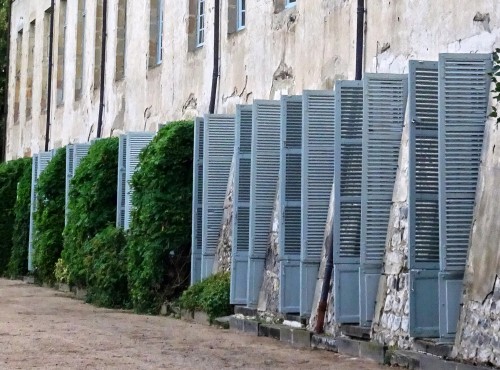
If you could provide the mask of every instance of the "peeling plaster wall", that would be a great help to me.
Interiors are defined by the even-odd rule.
[[[460,320],[458,327],[453,356],[459,359],[479,363],[490,363],[500,368],[500,213],[500,198],[497,193],[500,186],[500,153],[497,147],[500,143],[500,135],[498,125],[493,119],[489,119],[486,125],[485,138],[483,149],[483,156],[480,171],[470,246],[464,280],[464,294]]]
[[[246,29],[230,33],[228,3],[221,2],[221,42],[220,75],[216,105],[216,113],[234,113],[236,104],[250,103],[255,99],[276,99],[285,94],[299,94],[305,89],[331,89],[336,79],[354,78],[355,52],[356,0],[297,0],[297,6],[283,10],[275,9],[274,0],[255,0],[247,4]],[[149,1],[128,1],[127,16],[125,78],[115,82],[115,66],[117,15],[118,0],[109,0],[103,136],[116,135],[125,131],[156,130],[158,123],[202,115],[208,110],[213,69],[213,34],[214,0],[206,0],[205,46],[190,51],[188,35],[190,28],[189,1],[170,2],[165,10],[163,60],[161,65],[148,69],[149,31]],[[495,0],[476,0],[472,6],[470,1],[456,0],[452,2],[428,0],[367,0],[365,54],[365,70],[369,72],[406,72],[408,59],[436,59],[439,52],[491,52],[500,38],[500,3]],[[13,158],[40,151],[43,146],[46,116],[41,113],[39,107],[41,92],[41,60],[43,33],[43,13],[50,5],[50,0],[17,0],[13,3],[11,41],[7,158]],[[68,1],[65,60],[64,104],[57,108],[53,92],[53,111],[50,148],[73,142],[83,142],[96,136],[99,101],[99,86],[94,86],[94,41],[96,0],[87,0],[83,86],[82,98],[74,101],[77,1]],[[15,86],[15,40],[19,26],[24,29],[22,66],[27,66],[27,30],[32,19],[37,21],[33,100],[33,119],[26,121],[26,68],[22,68],[19,125],[14,125],[13,108]],[[55,37],[59,33],[57,20],[60,0],[56,0]],[[54,86],[58,66],[54,65]]]

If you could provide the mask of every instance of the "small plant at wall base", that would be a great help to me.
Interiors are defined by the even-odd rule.
[[[190,271],[191,217],[193,142],[193,122],[172,122],[161,129],[153,140],[140,156],[140,166],[133,176],[132,185],[134,191],[132,199],[133,207],[131,218],[131,225],[127,247],[129,288],[134,309],[139,312],[158,313],[162,302],[178,297],[188,284]]]
[[[68,221],[64,231],[64,249],[62,253],[63,265],[67,268],[69,284],[81,287],[88,287],[88,281],[96,254],[96,247],[91,241],[95,236],[111,225],[115,226],[116,220],[117,176],[118,150],[118,138],[109,138],[96,141],[90,148],[88,153],[81,161],[71,182],[69,197]]]
[[[30,216],[31,192],[32,159],[28,158],[24,167],[23,173],[17,187],[17,195],[14,210],[14,221],[12,241],[12,249],[7,271],[9,278],[17,278],[27,274],[28,254],[27,248],[29,241],[29,228]]]
[[[37,206],[34,219],[35,226],[33,263],[35,270],[35,278],[44,283],[53,284],[55,281],[54,271],[56,263],[60,257],[63,246],[63,239],[62,235],[64,227],[65,211],[65,192],[66,158],[66,148],[60,148],[56,153],[38,179],[36,190],[37,196]]]
[[[225,316],[231,314],[230,297],[230,274],[226,272],[213,275],[193,285],[183,292],[179,300],[180,307],[191,312],[199,310],[205,312],[209,317],[211,323],[215,318]]]
[[[29,164],[29,159],[20,159],[0,164],[0,276],[5,274],[10,260],[12,248],[13,234],[15,225],[14,218],[15,220],[14,207],[16,202],[18,183],[24,173],[25,169]],[[27,248],[27,243],[25,247]]]
[[[493,70],[491,74],[494,89],[492,91],[493,95],[493,99],[498,103],[500,103],[500,48],[497,48],[493,55]],[[492,111],[490,115],[491,117],[496,118],[497,128],[500,123],[500,115],[496,106],[492,106]]]

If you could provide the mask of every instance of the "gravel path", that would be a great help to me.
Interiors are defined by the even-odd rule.
[[[29,369],[33,368],[54,369],[208,369],[236,368],[275,369],[304,369],[373,370],[385,368],[371,362],[322,351],[296,349],[274,340],[231,332],[168,318],[136,315],[129,312],[96,308],[77,300],[66,297],[64,293],[23,283],[19,281],[0,280],[0,369]]]

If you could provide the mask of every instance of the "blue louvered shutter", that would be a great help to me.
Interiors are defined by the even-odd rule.
[[[37,208],[37,199],[36,188],[38,180],[40,175],[45,169],[51,160],[54,154],[54,151],[47,151],[34,155],[32,161],[33,168],[32,169],[31,197],[30,226],[29,234],[28,257],[28,270],[33,272],[33,264],[34,242],[35,233],[34,216],[36,212]]]
[[[301,184],[302,162],[302,96],[283,96],[281,102],[281,141],[279,182],[280,202],[279,225],[280,280],[280,313],[300,312],[300,265],[301,243]]]
[[[375,305],[375,298],[385,250],[385,246],[399,155],[406,108],[408,85],[408,76],[392,74],[367,74],[364,79],[363,160],[362,193],[361,239],[360,250],[360,320],[361,324],[368,324],[373,317],[373,312]]]
[[[334,197],[333,244],[334,260],[334,298],[335,320],[340,323],[356,323],[360,320],[359,297],[359,280],[361,209],[362,146],[363,112],[363,85],[361,81],[336,81],[335,151],[336,157],[335,166]]]
[[[429,61],[410,61],[409,66],[409,147],[408,242],[410,277],[410,318],[409,329],[411,337],[432,337],[439,335],[439,313],[438,282],[439,252],[439,207],[438,184],[438,63]]]
[[[65,188],[65,224],[67,224],[69,209],[68,210],[69,200],[70,183],[74,173],[74,145],[69,143],[66,147],[66,165]]]
[[[202,117],[195,118],[194,127],[193,169],[193,177],[192,220],[192,245],[191,268],[191,284],[198,282],[201,278],[201,266],[202,244],[202,219],[203,197],[203,156],[204,122]]]
[[[335,99],[333,91],[304,91],[303,98],[302,158],[301,190],[302,194],[301,241],[300,290],[300,315],[310,315],[323,247],[325,227],[328,214],[329,203],[334,170],[334,137]]]
[[[39,158],[39,154],[34,154],[32,158],[32,169],[31,184],[30,207],[29,235],[28,254],[28,271],[33,271],[33,248],[34,226],[34,215],[36,208],[36,185],[38,177]]]
[[[277,187],[280,159],[280,101],[255,100],[253,105],[252,120],[252,145],[250,200],[250,238],[247,298],[247,305],[253,307],[258,303],[259,290],[261,289],[266,254],[269,245],[271,225]]]
[[[251,145],[252,135],[252,106],[246,105],[239,105],[236,112],[235,143],[234,186],[233,193],[233,220],[231,278],[231,304],[246,304],[247,296],[248,261],[249,241],[249,222],[250,200]]]
[[[116,226],[119,228],[124,228],[125,224],[125,209],[126,197],[125,193],[126,181],[126,164],[127,142],[127,135],[120,135],[119,140],[118,166],[117,177],[117,205]]]
[[[492,68],[491,54],[441,54],[439,60],[439,127],[438,131],[439,151],[439,193],[440,203],[439,207],[440,235],[440,266],[441,272],[439,277],[440,305],[440,337],[452,337],[456,331],[462,290],[462,281],[467,255],[472,222],[476,189],[482,150],[491,79],[488,75]]]
[[[230,173],[234,149],[234,135],[235,117],[228,115],[205,115],[204,122],[204,142],[203,165],[203,205],[202,248],[201,279],[206,278],[212,274],[215,255],[217,248],[223,213],[228,181]]]
[[[125,190],[125,196],[124,229],[129,230],[131,220],[132,202],[133,188],[132,190],[131,181],[133,176],[139,165],[139,157],[141,153],[148,145],[152,140],[154,136],[154,133],[148,132],[127,132],[126,149],[126,157]]]
[[[67,222],[68,213],[69,211],[68,207],[69,201],[69,194],[71,181],[74,176],[77,169],[82,159],[86,156],[88,152],[90,147],[90,143],[81,143],[77,144],[71,144],[66,147],[66,177],[65,200],[65,221]]]

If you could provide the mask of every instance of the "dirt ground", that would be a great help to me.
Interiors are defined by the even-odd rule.
[[[65,369],[209,369],[236,368],[368,370],[384,369],[372,362],[347,357],[324,351],[300,350],[268,338],[256,337],[163,317],[142,316],[122,311],[100,309],[71,298],[53,290],[29,285],[19,281],[0,280],[0,369],[60,368]]]

